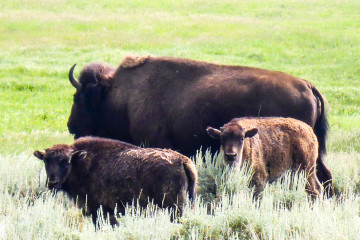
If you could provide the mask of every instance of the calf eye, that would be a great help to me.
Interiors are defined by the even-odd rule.
[[[65,167],[69,167],[70,164],[68,159],[63,159],[61,162],[61,164]]]

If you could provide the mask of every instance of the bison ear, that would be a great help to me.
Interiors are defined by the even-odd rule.
[[[250,138],[254,136],[258,133],[258,129],[256,128],[255,128],[248,130],[247,132],[246,130],[245,137],[246,138]]]
[[[108,88],[111,86],[111,81],[110,83],[111,75],[109,74],[105,74],[101,72],[99,73],[95,73],[94,71],[94,75],[95,83],[90,85],[93,87],[99,87],[97,86]]]
[[[206,132],[207,130],[208,135],[212,136],[211,137],[216,139],[220,137],[221,131],[217,129],[211,127],[207,127]]]
[[[77,151],[73,152],[70,158],[70,162],[79,161],[83,159],[87,156],[87,152],[82,150]]]
[[[35,153],[33,153],[35,157],[41,160],[44,160],[45,153],[43,152],[41,152],[37,150],[35,151],[33,152]]]

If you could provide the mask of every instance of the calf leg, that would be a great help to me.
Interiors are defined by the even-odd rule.
[[[109,212],[109,217],[110,225],[114,227],[114,226],[118,226],[119,224],[114,215],[115,214],[110,214]]]
[[[261,192],[264,190],[266,182],[268,177],[266,172],[265,171],[261,171],[257,170],[254,169],[254,174],[251,181],[251,186],[255,187],[254,188],[254,198],[257,199]]]
[[[323,195],[323,187],[316,175],[316,171],[315,171],[314,167],[310,167],[306,169],[307,177],[306,189],[307,193],[311,196],[312,199],[318,198],[316,197],[321,196]]]
[[[300,165],[301,170],[305,171],[307,176],[306,191],[313,199],[319,196],[323,196],[323,187],[319,180],[317,176],[317,160],[319,160],[318,153],[318,149],[314,147],[315,143],[309,140],[308,142],[302,142],[302,144],[299,144],[294,153],[294,162]]]
[[[174,212],[171,216],[171,221],[175,220],[177,217],[181,217],[183,213],[184,207],[186,203],[187,193],[186,189],[186,185],[178,189],[178,191],[174,190],[170,190],[166,191],[170,194],[167,195],[165,194],[161,202],[161,206],[158,202],[157,205],[163,208],[167,208],[172,210]]]
[[[105,222],[109,217],[109,222],[112,227],[120,225],[118,223],[118,222],[115,217],[113,213],[114,212],[103,210],[104,214],[104,218]],[[98,227],[100,227],[101,226],[97,226],[98,217],[98,211],[96,210],[94,211],[92,211],[92,220],[94,225]]]
[[[97,211],[93,211],[91,215],[94,226],[95,224],[95,229],[97,225],[97,217],[98,219]]]

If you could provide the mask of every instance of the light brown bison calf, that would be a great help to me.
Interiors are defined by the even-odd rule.
[[[190,199],[194,199],[197,181],[197,172],[195,166],[190,159],[172,150],[162,149],[141,148],[133,145],[115,140],[91,137],[84,137],[77,140],[71,145],[55,145],[44,152],[35,151],[34,155],[45,162],[45,166],[47,177],[47,184],[49,188],[62,190],[68,193],[70,197],[78,200],[79,206],[83,207],[85,214],[91,214],[95,225],[97,217],[97,210],[101,205],[105,214],[109,213],[111,225],[117,223],[113,213],[116,206],[118,212],[125,213],[125,204],[130,204],[139,197],[139,205],[144,208],[152,199],[158,207],[168,208],[177,207],[180,214],[186,201],[187,193]]]
[[[323,189],[316,175],[316,161],[318,157],[318,144],[317,139],[311,127],[304,123],[298,120],[290,118],[235,118],[218,130],[210,127],[206,129],[210,136],[221,139],[221,147],[224,154],[225,163],[235,167],[239,167],[246,161],[252,165],[254,172],[252,180],[252,184],[255,188],[255,197],[264,189],[265,183],[273,181],[280,177],[286,170],[291,170],[296,171],[300,169],[305,171],[307,175],[307,181],[306,190],[313,198],[322,193]]]

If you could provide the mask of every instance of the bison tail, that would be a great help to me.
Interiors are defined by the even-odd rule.
[[[319,145],[319,149],[317,163],[317,176],[319,180],[324,186],[327,193],[330,197],[334,194],[333,183],[333,177],[331,172],[326,166],[324,162],[324,157],[326,154],[326,140],[329,129],[328,121],[326,116],[324,99],[320,92],[312,85],[312,90],[314,95],[319,99],[321,106],[319,106],[321,110],[314,127],[314,132],[317,137]]]
[[[188,181],[188,189],[187,189],[190,201],[193,203],[194,199],[195,199],[197,182],[198,177],[197,172],[195,165],[191,160],[188,160],[184,162],[185,175],[186,174]]]
[[[314,131],[316,136],[317,136],[319,144],[319,154],[320,152],[322,156],[326,154],[326,140],[329,128],[329,124],[326,116],[325,107],[325,102],[323,97],[319,91],[313,86],[312,85],[312,90],[314,95],[319,99],[320,103],[320,116],[318,116],[317,120],[314,127]]]

